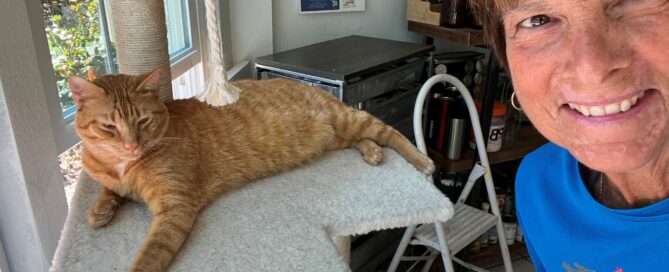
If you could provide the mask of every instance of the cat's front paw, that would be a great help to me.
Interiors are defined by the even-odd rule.
[[[88,222],[89,226],[95,229],[105,226],[113,217],[115,213],[115,209],[111,207],[107,206],[108,207],[97,207],[91,210],[88,217]]]
[[[378,146],[373,146],[368,149],[363,155],[363,159],[368,163],[375,166],[379,164],[383,160],[383,156],[384,156],[382,148]]]
[[[426,175],[431,175],[436,169],[434,162],[428,157],[424,155],[420,154],[422,155],[413,162],[414,166],[421,172]]]

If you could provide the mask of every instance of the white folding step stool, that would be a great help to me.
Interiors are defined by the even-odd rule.
[[[416,100],[413,117],[414,133],[418,149],[425,154],[427,154],[423,133],[422,115],[424,103],[432,86],[440,82],[446,82],[455,86],[462,95],[466,103],[474,132],[479,159],[469,176],[466,184],[455,205],[455,214],[453,218],[444,223],[440,222],[408,227],[387,271],[392,272],[396,271],[400,261],[414,261],[414,265],[421,261],[427,261],[421,270],[426,272],[440,253],[447,272],[453,271],[452,260],[467,268],[476,271],[488,271],[482,268],[465,262],[453,256],[495,225],[498,234],[500,247],[506,272],[512,272],[512,265],[505,237],[503,224],[498,206],[484,140],[477,111],[472,97],[466,87],[456,78],[447,74],[440,74],[432,77],[423,85]],[[487,213],[465,204],[465,202],[476,182],[480,177],[484,177],[486,190],[492,213]],[[403,256],[404,252],[409,244],[425,246],[429,248],[429,255],[417,256]]]

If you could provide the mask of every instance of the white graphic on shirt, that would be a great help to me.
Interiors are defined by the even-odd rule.
[[[574,262],[574,267],[570,266],[568,263],[564,262],[563,261],[562,265],[566,272],[596,272],[596,270],[592,270],[585,267],[584,267],[578,263]]]

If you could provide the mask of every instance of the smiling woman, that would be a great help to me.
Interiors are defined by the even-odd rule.
[[[484,18],[486,36],[503,64],[511,74],[518,98],[526,114],[542,134],[552,142],[526,157],[517,175],[518,212],[535,264],[540,271],[565,271],[579,266],[598,271],[658,271],[669,266],[669,260],[661,256],[669,256],[669,245],[655,242],[664,240],[669,229],[669,56],[669,0],[582,0],[506,1],[472,0],[472,5]]]

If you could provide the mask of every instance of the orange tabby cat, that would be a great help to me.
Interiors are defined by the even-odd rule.
[[[221,195],[254,180],[294,168],[313,160],[325,151],[351,147],[359,148],[366,162],[376,166],[384,156],[379,145],[387,145],[396,150],[419,170],[428,175],[435,170],[433,162],[421,153],[401,134],[365,112],[347,107],[329,94],[317,88],[287,80],[243,81],[235,82],[242,92],[237,103],[216,109],[194,99],[182,100],[164,103],[158,99],[157,91],[162,70],[157,70],[152,73],[139,76],[118,75],[101,77],[93,82],[77,77],[70,77],[69,86],[78,107],[76,115],[76,129],[83,142],[83,163],[85,171],[103,186],[98,199],[88,218],[91,227],[98,228],[107,224],[125,198],[145,202],[154,216],[149,233],[129,271],[162,271],[166,269],[188,235],[201,209]]]

